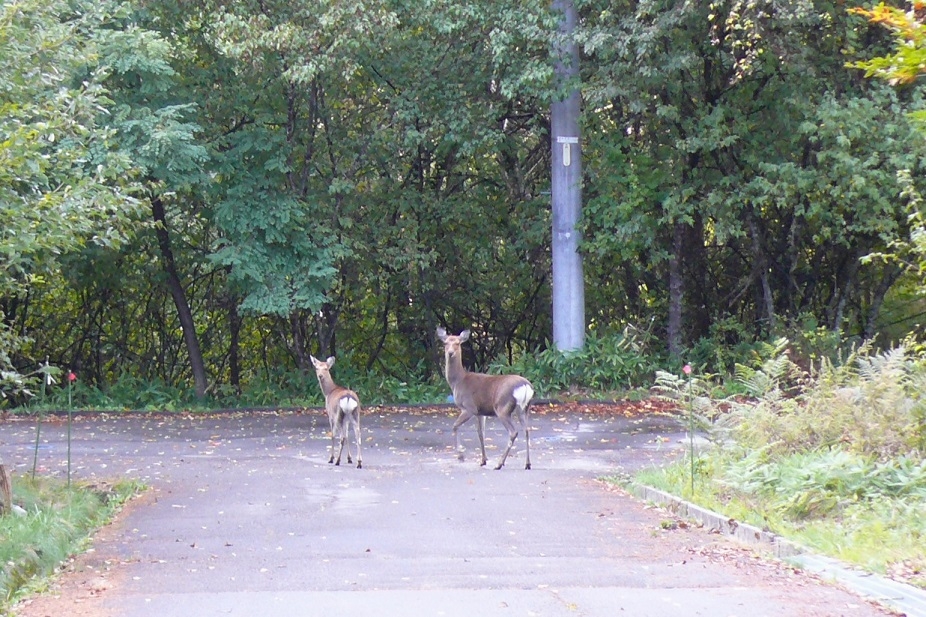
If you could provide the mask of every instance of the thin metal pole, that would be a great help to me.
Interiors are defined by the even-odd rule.
[[[553,224],[552,235],[552,276],[553,338],[555,346],[562,351],[581,350],[585,341],[585,307],[582,257],[579,251],[580,234],[577,226],[581,215],[582,199],[582,146],[579,129],[580,95],[575,83],[579,74],[579,58],[577,45],[571,40],[578,19],[573,0],[553,0],[552,7],[562,15],[559,35],[563,37],[554,49],[557,84],[566,90],[551,105],[552,203]]]

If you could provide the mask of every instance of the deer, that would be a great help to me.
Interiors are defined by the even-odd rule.
[[[325,398],[325,406],[330,425],[331,437],[331,451],[329,464],[340,465],[342,455],[348,435],[349,426],[353,427],[357,453],[357,469],[362,468],[360,425],[360,400],[356,392],[336,384],[331,376],[330,371],[335,362],[335,357],[329,357],[324,362],[310,356],[322,392]],[[347,449],[347,463],[352,464],[350,449],[348,444]],[[335,447],[339,440],[340,446],[335,459]]]
[[[470,338],[470,330],[464,330],[458,335],[450,335],[440,326],[436,332],[439,340],[443,343],[445,360],[445,377],[451,388],[454,403],[460,410],[460,414],[452,426],[459,460],[464,461],[464,449],[461,444],[458,429],[469,420],[475,417],[481,452],[481,467],[487,464],[484,435],[485,417],[496,416],[508,431],[509,441],[495,468],[497,470],[502,468],[518,435],[518,431],[513,420],[516,416],[525,436],[526,446],[526,470],[531,469],[530,452],[530,419],[529,408],[534,392],[532,384],[524,377],[512,374],[502,375],[491,375],[467,371],[462,364],[462,344]]]

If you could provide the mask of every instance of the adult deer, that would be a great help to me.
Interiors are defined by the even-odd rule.
[[[475,416],[481,452],[481,466],[487,463],[484,434],[485,417],[496,415],[508,431],[509,439],[507,447],[501,456],[495,469],[501,470],[519,433],[512,418],[516,416],[525,434],[526,448],[526,469],[531,469],[530,454],[530,421],[529,408],[534,391],[530,381],[518,375],[491,375],[466,371],[463,366],[461,345],[470,338],[470,330],[464,330],[458,335],[448,335],[444,329],[439,327],[436,334],[444,345],[445,365],[445,376],[452,390],[454,402],[461,412],[453,426],[457,452],[460,460],[464,460],[464,450],[460,442],[458,431],[460,426]]]
[[[348,435],[349,426],[353,427],[357,453],[357,469],[362,468],[360,425],[360,401],[358,395],[353,391],[336,384],[331,376],[330,371],[335,362],[335,357],[329,357],[323,363],[314,357],[310,355],[320,387],[325,398],[325,406],[329,420],[332,440],[329,463],[340,465],[341,458]],[[347,450],[347,460],[348,464],[352,463],[349,444]],[[335,446],[339,439],[340,446],[335,459]]]

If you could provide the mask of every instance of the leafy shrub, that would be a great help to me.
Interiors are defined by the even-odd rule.
[[[785,387],[796,379],[797,368],[789,359],[787,352],[789,342],[782,338],[772,342],[756,344],[749,353],[749,359],[757,368],[744,364],[736,364],[734,385],[718,376],[693,372],[688,377],[665,371],[657,371],[652,391],[661,398],[679,403],[679,407],[684,409],[695,429],[705,434],[710,440],[726,440],[724,432],[729,423],[717,423],[746,395],[750,400],[758,398],[770,406],[782,403],[785,398]]]
[[[850,357],[845,364],[837,366],[825,360],[817,371],[807,377],[814,384],[791,399],[781,396],[779,388],[774,387],[755,403],[736,404],[726,423],[731,427],[737,441],[748,447],[770,447],[782,452],[795,452],[836,447],[882,460],[912,452],[926,454],[926,372],[921,364],[908,357],[903,346],[874,356],[867,347],[863,347]]]
[[[349,357],[345,356],[346,363],[342,366],[340,358],[334,370],[337,371],[336,381],[357,391],[365,405],[405,403],[409,404],[445,402],[449,389],[442,377],[439,381],[425,379],[425,368],[419,365],[408,370],[406,375],[399,376],[363,371],[355,368],[349,362]],[[312,381],[316,381],[313,374]]]
[[[718,321],[711,326],[708,336],[697,340],[684,355],[691,365],[699,368],[700,372],[728,376],[734,375],[738,366],[757,367],[772,355],[769,346],[781,341],[788,341],[788,356],[793,363],[805,370],[824,361],[837,362],[851,349],[851,343],[842,339],[841,333],[818,325],[814,317],[806,315],[783,326],[778,336],[770,342],[757,339],[748,326],[733,318]],[[735,382],[729,386],[735,389]]]
[[[650,384],[654,374],[662,359],[654,352],[650,333],[628,326],[620,333],[600,333],[594,330],[588,335],[582,350],[567,352],[561,351],[552,346],[535,354],[525,354],[509,366],[501,361],[492,364],[490,371],[495,373],[516,372],[530,379],[542,394],[558,392],[581,391],[614,392],[644,386]]]
[[[723,412],[724,406],[723,401],[716,398],[718,388],[711,380],[693,375],[685,377],[666,371],[657,371],[655,382],[652,390],[658,397],[678,403],[685,412],[687,420],[695,431],[703,433],[710,439],[715,439],[718,435],[714,425]]]
[[[314,373],[295,370],[273,370],[252,375],[240,393],[229,391],[226,396],[218,400],[222,407],[233,408],[277,408],[311,406],[319,406],[323,404],[323,398],[319,389]]]
[[[791,519],[821,517],[859,502],[899,497],[912,498],[926,503],[926,460],[910,456],[882,462],[870,457],[848,452],[841,448],[793,453],[782,457],[770,458],[766,449],[749,452],[741,459],[732,461],[725,466],[722,483],[743,493],[762,496],[770,508]]]
[[[708,336],[699,339],[683,354],[689,364],[698,368],[701,374],[731,375],[736,364],[751,364],[762,347],[763,343],[755,341],[755,337],[744,324],[732,318],[719,320],[711,325]]]
[[[747,396],[717,398],[711,394],[711,380],[659,372],[656,391],[691,407],[717,446],[699,451],[697,462],[685,460],[642,474],[637,478],[740,520],[771,529],[810,548],[925,588],[926,578],[921,574],[926,566],[926,519],[919,514],[926,509],[926,364],[921,347],[901,347],[876,355],[865,345],[848,356],[842,365],[821,356],[812,370],[804,370],[791,360],[793,346],[784,338],[759,351],[769,356],[759,365],[735,365],[736,388]]]
[[[842,359],[850,355],[857,341],[844,339],[841,332],[820,325],[814,316],[804,315],[797,320],[785,325],[783,334],[790,342],[789,355],[792,361],[804,370],[810,370],[824,362],[840,364]]]
[[[48,478],[31,479],[24,477],[15,479],[16,501],[27,513],[23,516],[0,516],[0,535],[4,540],[0,545],[0,563],[4,564],[0,571],[0,614],[34,580],[50,574],[70,555],[77,552],[90,533],[105,523],[125,501],[142,490],[142,486],[133,482],[119,482],[106,491],[75,485],[67,486],[59,480]]]
[[[50,389],[44,394],[30,398],[27,408],[34,411],[51,410],[62,410],[72,408],[95,410],[150,410],[171,411],[191,408],[196,400],[192,389],[173,386],[167,384],[160,380],[146,381],[132,375],[125,375],[103,389],[77,380],[69,388],[64,384]]]

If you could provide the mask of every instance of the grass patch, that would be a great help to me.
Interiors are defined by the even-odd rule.
[[[14,502],[26,511],[23,515],[10,513],[0,517],[0,614],[8,614],[13,603],[52,574],[72,555],[84,549],[89,542],[91,534],[111,520],[124,503],[142,490],[143,486],[133,481],[121,481],[106,487],[84,485],[72,482],[70,488],[62,479],[22,476],[13,479]]]
[[[713,442],[713,446],[688,453],[672,466],[639,474],[634,480],[666,491],[737,520],[768,529],[820,553],[926,589],[926,483],[926,361],[921,353],[910,354],[902,347],[877,355],[862,347],[839,366],[826,362],[813,372],[799,372],[782,352],[755,369],[738,366],[739,386],[748,396],[744,400],[717,401],[706,395],[697,378],[679,379],[663,372],[656,386],[687,408],[692,423]]]
[[[792,460],[745,463],[750,457],[737,458],[732,452],[711,451],[699,455],[696,465],[695,492],[691,493],[689,462],[686,458],[663,468],[647,470],[636,475],[633,481],[658,488],[726,516],[773,532],[798,543],[819,554],[826,555],[877,573],[926,589],[926,516],[926,496],[915,486],[923,481],[908,477],[902,485],[909,488],[892,494],[876,489],[878,482],[871,480],[879,467],[850,457],[838,464],[830,452],[803,455]],[[846,474],[853,478],[868,478],[867,490],[858,490],[859,485],[845,480]],[[859,466],[847,473],[845,464],[851,460]],[[762,486],[755,482],[756,474],[766,480]],[[821,473],[827,466],[833,473]]]

